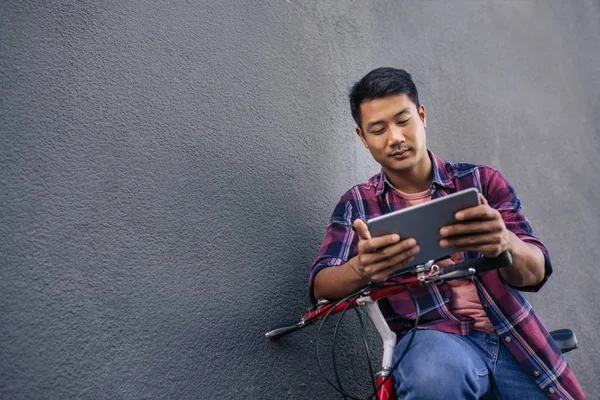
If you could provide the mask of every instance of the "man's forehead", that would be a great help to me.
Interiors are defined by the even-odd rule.
[[[388,96],[365,101],[361,103],[360,108],[363,123],[367,123],[373,121],[391,118],[400,113],[409,112],[416,107],[407,94],[396,94],[394,95]]]

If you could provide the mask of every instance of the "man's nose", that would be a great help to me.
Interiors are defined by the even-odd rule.
[[[403,130],[399,126],[395,125],[391,127],[390,132],[390,141],[392,145],[396,145],[404,142],[405,138],[403,134]]]

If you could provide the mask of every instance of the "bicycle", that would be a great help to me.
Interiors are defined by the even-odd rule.
[[[392,357],[396,344],[397,335],[389,327],[376,301],[395,295],[406,290],[412,294],[412,288],[422,285],[434,285],[452,280],[471,276],[492,270],[510,266],[512,262],[510,254],[506,251],[494,258],[481,257],[441,268],[432,261],[411,267],[399,269],[385,281],[380,283],[372,283],[341,299],[333,302],[327,299],[319,299],[315,306],[311,306],[298,323],[269,331],[264,335],[268,338],[274,340],[310,325],[317,321],[322,320],[319,331],[330,315],[341,312],[340,320],[348,310],[358,307],[365,307],[368,315],[383,341],[383,353],[381,370],[374,374],[370,365],[374,392],[368,399],[385,400],[392,400],[397,399],[393,377],[393,372],[409,349],[419,322],[419,306],[413,294],[413,300],[417,311],[414,327],[405,334],[411,334],[407,345],[393,366]],[[568,329],[561,329],[549,332],[563,354],[578,347],[578,342],[572,331]],[[362,400],[347,393],[342,387],[336,370],[337,386],[328,379],[319,360],[320,368],[329,384],[346,398]],[[333,349],[334,367],[335,370],[335,345]],[[319,350],[317,341],[317,358],[319,358]],[[337,325],[334,334],[334,342],[337,331]]]

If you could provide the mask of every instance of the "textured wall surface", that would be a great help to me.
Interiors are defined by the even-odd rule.
[[[4,399],[48,398],[163,399],[335,399],[335,392],[322,380],[314,357],[315,327],[270,344],[262,335],[271,328],[295,321],[307,306],[306,279],[334,205],[345,190],[376,172],[377,166],[355,137],[345,95],[352,83],[377,65],[402,67],[413,73],[428,114],[428,145],[446,159],[490,164],[502,170],[517,189],[538,236],[549,246],[556,272],[541,293],[528,296],[549,328],[573,327],[583,348],[566,356],[591,399],[600,394],[598,332],[600,316],[598,170],[600,166],[600,5],[597,0],[565,1],[432,2],[406,1],[173,1],[87,1],[0,2],[0,397]],[[342,331],[346,380],[364,388],[363,353],[351,349],[358,342],[351,322]]]

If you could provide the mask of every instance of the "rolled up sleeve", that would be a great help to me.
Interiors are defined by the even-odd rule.
[[[552,273],[552,264],[546,247],[539,239],[534,236],[532,227],[528,219],[521,213],[522,203],[518,198],[514,189],[507,180],[500,172],[489,167],[485,167],[481,172],[484,192],[485,196],[491,206],[499,211],[508,230],[512,232],[524,242],[533,244],[541,250],[545,260],[545,274],[543,280],[535,286],[522,287],[514,288],[522,291],[526,291],[535,292],[540,290]]]
[[[354,211],[353,203],[346,193],[340,200],[335,208],[328,224],[325,238],[320,248],[318,255],[311,268],[309,279],[309,296],[312,303],[316,301],[314,297],[314,279],[317,274],[325,268],[338,266],[344,264],[357,254],[358,235],[353,228],[354,219],[358,217]]]

